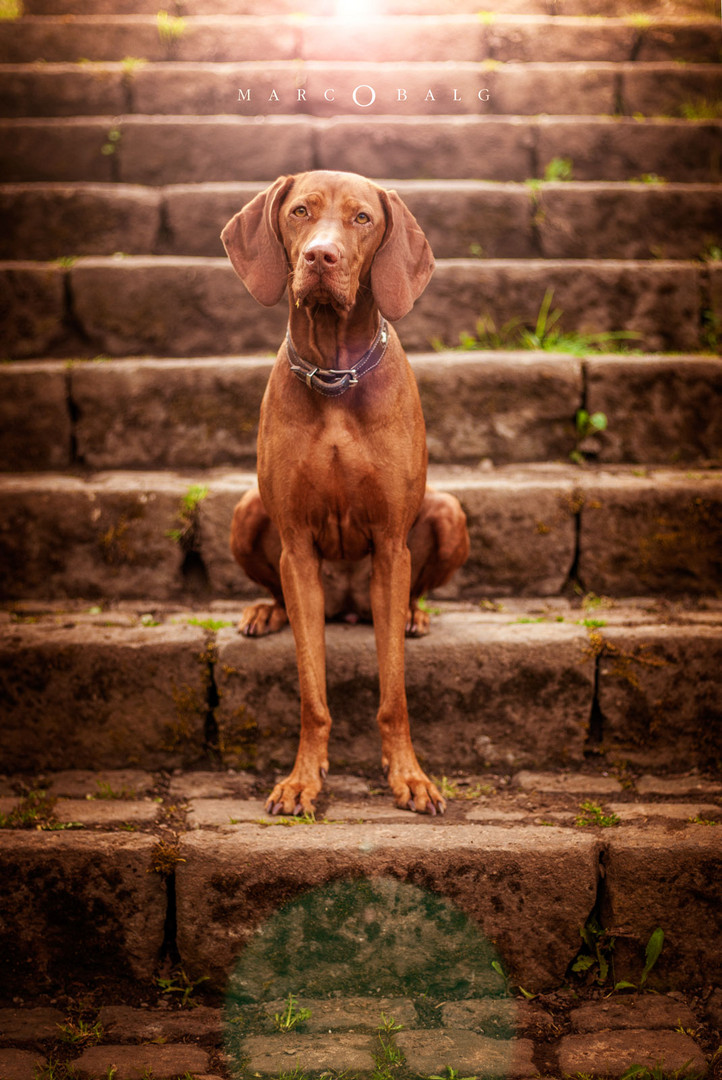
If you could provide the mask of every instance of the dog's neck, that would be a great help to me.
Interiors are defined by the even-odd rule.
[[[372,297],[366,301],[359,299],[348,312],[339,311],[329,304],[296,307],[295,301],[291,298],[289,312],[289,328],[294,348],[302,358],[320,368],[343,370],[350,370],[369,348],[378,330],[381,316]]]

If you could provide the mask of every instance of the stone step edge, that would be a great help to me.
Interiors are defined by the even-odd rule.
[[[717,179],[716,154],[722,120],[635,119],[626,117],[479,115],[398,116],[394,115],[315,117],[304,115],[247,117],[224,114],[199,117],[188,115],[147,116],[119,115],[110,122],[107,116],[0,120],[0,136],[9,161],[4,180],[53,179],[133,181],[151,183],[209,180],[246,180],[286,170],[292,154],[297,170],[327,164],[372,176],[403,172],[413,177],[441,171],[437,163],[421,169],[420,162],[428,162],[427,141],[432,134],[448,147],[441,161],[458,154],[457,176],[520,181],[543,177],[548,162],[569,153],[570,141],[577,179],[635,179],[652,171],[668,179]],[[47,161],[47,154],[73,153],[73,161]],[[487,154],[481,155],[471,136],[488,139]],[[242,157],[244,139],[255,149],[248,160]],[[608,144],[604,161],[599,162],[600,141]],[[45,158],[35,141],[40,135]],[[106,144],[116,149],[111,153],[102,149]]]
[[[0,109],[10,116],[127,115],[201,114],[222,110],[227,113],[334,116],[343,101],[351,112],[357,89],[379,101],[401,100],[399,113],[429,115],[444,113],[535,116],[541,112],[585,116],[681,117],[715,91],[719,81],[719,65],[710,63],[608,62],[506,63],[492,69],[473,62],[456,62],[445,68],[446,62],[393,62],[379,63],[304,61],[302,72],[294,59],[264,63],[188,62],[150,62],[131,75],[122,63],[101,61],[81,66],[72,63],[14,64],[0,69]],[[563,79],[563,93],[552,97],[549,90]]]
[[[407,352],[419,385],[425,412],[429,460],[436,465],[487,462],[500,465],[570,461],[663,468],[674,459],[676,466],[710,468],[722,462],[722,453],[716,456],[714,404],[722,381],[722,358],[709,354],[574,354],[537,350],[523,350]],[[255,468],[258,413],[266,381],[276,358],[269,354],[180,358],[49,359],[18,360],[0,367],[3,427],[0,437],[0,473],[51,472],[70,469]],[[460,381],[467,389],[467,415],[473,430],[457,433],[449,389]],[[644,404],[647,395],[673,383],[678,405],[673,423],[666,408]],[[193,434],[202,434],[203,424],[193,419],[193,401],[202,413],[214,406],[213,441],[202,448]],[[608,423],[605,432],[581,431],[578,419],[585,413],[603,413]],[[156,439],[148,446],[144,434],[149,423],[156,428]],[[629,423],[644,407],[646,412],[630,434]],[[709,399],[700,407],[700,383],[706,386]],[[486,408],[488,396],[496,399],[493,411]],[[157,409],[167,413],[158,425]]]
[[[466,509],[472,541],[470,558],[439,595],[447,599],[531,594],[559,595],[577,583],[601,595],[706,596],[719,590],[718,544],[722,518],[722,470],[548,465],[499,467],[434,466],[429,469],[429,484],[456,494]],[[228,549],[229,526],[238,498],[256,481],[253,472],[225,469],[188,470],[116,471],[89,474],[33,473],[0,476],[0,498],[5,506],[1,540],[11,570],[4,589],[9,598],[77,596],[176,599],[200,588],[200,597],[255,597],[259,591],[243,578]],[[59,554],[55,538],[61,529],[67,546]],[[189,496],[192,506],[190,523],[186,507]]]
[[[409,818],[408,824],[304,825],[297,828],[265,828],[253,825],[235,833],[217,835],[211,844],[203,831],[184,835],[180,848],[170,832],[164,846],[145,833],[63,831],[0,832],[0,858],[14,866],[4,906],[4,933],[23,945],[23,957],[32,957],[49,936],[45,960],[78,976],[84,958],[78,947],[78,913],[102,899],[117,911],[93,933],[97,956],[123,958],[136,981],[148,982],[153,977],[164,942],[175,946],[191,979],[203,976],[212,990],[222,990],[250,933],[279,906],[279,880],[285,881],[282,899],[339,879],[384,877],[418,884],[421,867],[425,889],[447,898],[480,925],[505,959],[505,968],[532,992],[555,989],[580,951],[579,930],[603,906],[623,929],[632,953],[617,953],[617,971],[637,969],[652,929],[665,928],[667,948],[655,973],[666,989],[690,989],[713,983],[719,972],[719,942],[712,933],[703,953],[698,948],[700,921],[708,927],[715,898],[714,868],[720,857],[714,828],[696,827],[673,833],[661,826],[566,830],[544,825],[517,830],[491,825],[448,827],[444,819]],[[29,910],[45,914],[50,875],[56,888],[60,871],[74,879],[72,919],[67,933],[48,936],[41,919],[28,918]],[[249,907],[249,896],[270,893],[270,902]],[[664,887],[670,873],[677,879],[674,891]],[[514,911],[493,903],[501,895]],[[432,846],[427,828],[435,829]]]

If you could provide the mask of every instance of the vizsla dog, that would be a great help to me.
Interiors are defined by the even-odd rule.
[[[419,765],[411,742],[404,679],[404,637],[426,633],[429,619],[416,602],[428,590],[443,584],[468,556],[469,543],[465,516],[456,498],[426,489],[427,454],[424,423],[416,382],[395,330],[387,324],[406,315],[433,273],[434,260],[424,234],[398,195],[351,173],[317,171],[281,177],[234,216],[221,235],[233,267],[253,297],[267,307],[278,302],[289,285],[289,329],[272,370],[262,404],[258,438],[258,487],[244,496],[235,510],[231,533],[231,552],[249,577],[269,591],[274,601],[246,608],[239,629],[251,637],[277,631],[290,621],[295,639],[301,701],[300,743],[292,772],[274,788],[267,802],[268,813],[311,813],[329,767],[327,750],[331,719],[327,705],[324,638],[326,617],[373,618],[379,668],[382,763],[398,807],[433,814],[445,810],[444,798]]]

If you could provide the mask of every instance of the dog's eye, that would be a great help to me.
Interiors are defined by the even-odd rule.
[[[357,214],[355,221],[362,224],[370,223],[371,219],[368,213],[362,211]]]
[[[295,208],[292,212],[294,216],[301,218],[307,216],[307,211],[305,207],[301,205]]]

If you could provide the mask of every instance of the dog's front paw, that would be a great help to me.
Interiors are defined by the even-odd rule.
[[[320,769],[319,779],[315,781],[297,775],[291,774],[275,786],[266,803],[266,812],[271,815],[298,816],[308,815],[312,817],[315,813],[315,801],[322,788],[322,780],[326,774],[326,769]]]
[[[401,809],[406,809],[419,813],[433,816],[445,814],[446,802],[437,787],[423,772],[419,773],[405,776],[393,776],[390,772],[389,780],[397,806]]]

